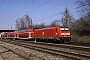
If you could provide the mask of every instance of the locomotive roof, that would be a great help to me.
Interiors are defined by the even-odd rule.
[[[13,33],[15,32],[11,32],[9,33]]]
[[[42,30],[51,29],[55,27],[49,27],[51,28],[47,28],[35,29],[38,30]]]
[[[19,32],[27,32],[29,30],[33,30],[31,29],[27,29],[18,31]]]
[[[55,27],[54,25],[54,27],[50,27],[46,28],[36,29],[37,30],[42,30],[51,29]],[[61,28],[68,28],[68,26],[58,26]]]

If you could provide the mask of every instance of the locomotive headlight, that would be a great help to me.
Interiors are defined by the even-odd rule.
[[[61,35],[70,35],[70,33],[61,33]]]
[[[61,35],[65,35],[65,33],[61,33]]]
[[[57,33],[56,34],[57,36]]]
[[[66,35],[70,35],[70,33],[66,33]]]

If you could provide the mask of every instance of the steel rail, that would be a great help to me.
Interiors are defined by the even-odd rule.
[[[10,51],[14,53],[23,58],[26,60],[29,60],[27,58],[23,56],[12,50],[4,46],[0,45],[2,47],[6,49],[8,49],[8,51],[2,52],[1,53],[9,52]],[[3,56],[1,55],[3,58],[4,59],[6,60]]]
[[[32,49],[41,51],[49,53],[56,55],[59,55],[63,56],[74,59],[81,59],[79,60],[84,59],[90,59],[90,55],[82,54],[81,54],[74,52],[67,52],[62,50],[58,50],[50,48],[38,46],[32,45],[34,44],[30,45],[29,46],[30,43],[27,44],[26,42],[16,41],[9,41],[11,40],[7,41],[3,40],[4,41],[15,45],[22,46],[23,47]],[[37,43],[36,42],[36,44],[37,44]],[[60,47],[60,46],[59,45],[59,47]]]
[[[29,41],[21,40],[14,40],[18,42],[23,42],[27,43],[34,44],[44,45],[57,47],[68,48],[73,49],[86,51],[90,51],[90,47],[84,46],[80,46],[68,44],[60,44],[50,43],[38,42],[37,43]]]

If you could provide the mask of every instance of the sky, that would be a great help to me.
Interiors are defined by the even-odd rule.
[[[70,9],[70,12],[75,19],[78,19],[79,17],[79,15],[76,9],[75,8],[77,7],[77,3],[76,5],[75,2],[77,0],[0,0],[0,28],[11,28],[11,25],[14,30],[15,28],[15,26],[16,22],[15,24],[16,19],[18,19],[22,17],[24,17],[24,15],[28,14],[33,21],[32,20],[33,24],[38,24],[43,23],[48,24],[53,21],[56,20],[60,20],[62,17],[61,12],[65,12],[64,11],[67,6],[69,11]]]

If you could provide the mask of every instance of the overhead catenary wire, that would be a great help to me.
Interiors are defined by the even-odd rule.
[[[60,14],[61,13],[57,13],[57,14],[52,15],[42,19],[35,21],[35,22],[39,21],[38,22],[42,20],[48,19],[56,16]],[[70,11],[76,9],[78,8],[72,8],[74,9],[70,9]]]
[[[48,1],[42,5],[33,10],[33,4],[32,5],[32,11],[27,14],[29,14],[40,8],[45,5],[52,1],[53,0],[50,0]],[[63,2],[59,4],[54,6],[54,7],[51,7],[53,8],[59,5],[66,1],[68,0],[63,1]],[[18,15],[17,13],[14,17],[17,15]],[[46,11],[49,10],[48,8]],[[20,13],[22,10],[19,12]],[[34,4],[34,0],[33,1]],[[23,7],[23,9],[24,9],[24,8]],[[50,8],[50,9],[51,9],[52,8]]]
[[[54,17],[60,14],[60,12],[58,12],[58,13],[47,17],[42,19],[36,20],[39,21],[43,20]],[[56,5],[54,7],[59,5],[59,7],[60,9],[60,5],[63,3]],[[76,9],[78,8],[72,8],[74,9],[70,9],[69,11]],[[48,8],[46,11],[49,10]],[[63,1],[65,2],[67,0]],[[52,6],[52,8],[53,8],[53,7]],[[36,22],[36,21],[35,20],[35,22]]]
[[[23,8],[17,13],[14,17],[24,10],[26,7],[30,5],[33,1],[30,2]]]
[[[17,16],[18,15],[28,6],[33,2],[33,0],[31,1],[25,6],[17,13],[15,15],[8,20],[10,20]],[[15,21],[14,20],[14,22],[15,22]],[[10,23],[9,22],[9,24],[10,24]]]
[[[29,13],[33,12],[38,9],[42,7],[52,1],[52,0],[47,1],[47,2],[33,10],[33,8],[34,0],[32,0],[33,4],[32,5],[32,11],[27,14],[31,14]],[[21,11],[20,9],[20,12],[19,12],[10,19],[8,20],[10,20],[16,16],[29,5],[31,2],[25,6]]]
[[[16,16],[22,11],[32,2],[33,2],[32,7],[32,11],[27,14],[29,14],[40,8],[45,5],[52,1],[53,0],[50,0],[42,5],[33,10],[33,8],[34,0],[33,0],[22,9],[15,15],[11,18],[11,19]]]
[[[3,0],[1,4],[0,3],[0,8],[2,6],[5,0]]]
[[[48,1],[42,5],[33,10],[33,4],[32,7],[32,11],[27,14],[29,14],[40,8],[45,5],[52,1],[53,0],[50,0]],[[39,21],[44,20],[49,18],[54,17],[60,14],[58,10],[58,13],[45,18],[38,20],[36,20]],[[68,0],[66,0],[64,1],[63,2],[56,5],[52,7],[53,8],[57,6],[59,6],[60,9],[60,5],[65,2]],[[74,9],[70,9],[72,10],[76,9],[75,7]],[[49,10],[48,8],[46,11]],[[34,0],[33,1],[34,3]],[[50,8],[50,9],[51,9],[52,8]],[[36,21],[35,21],[35,22],[36,22]]]
[[[47,19],[55,16],[59,15],[59,13],[52,15],[42,19],[38,20],[38,21]]]
[[[50,0],[48,1],[35,9],[28,13],[29,14],[40,8],[45,5],[52,1],[53,0]]]
[[[56,5],[52,7],[36,15],[34,17],[41,15],[43,13],[47,12],[47,11],[52,9],[58,6],[59,5]]]
[[[60,6],[61,4],[66,2],[68,0],[66,0],[62,2],[46,10],[34,16],[38,16],[42,14],[43,13],[47,12],[47,11],[57,7],[59,6],[60,9]],[[59,14],[59,9],[58,11]]]
[[[19,14],[21,13],[19,12],[21,12],[28,6],[33,2],[33,0],[31,1],[24,7],[16,14],[11,18],[11,19],[15,17]]]
[[[34,9],[33,10],[33,6],[34,0],[33,0],[32,7],[32,12],[31,10],[28,14],[32,13],[33,12],[47,4],[53,0],[50,0],[38,7]],[[58,13],[45,18],[38,20],[37,21],[43,20],[46,19],[53,17],[54,17],[60,14],[58,9]],[[62,3],[59,4],[55,5],[56,6],[54,7],[59,6],[60,9],[60,6]],[[62,2],[68,1],[66,0]],[[46,11],[49,10],[48,8]],[[53,7],[52,6],[52,8],[53,8]]]
[[[54,17],[60,14],[59,10],[58,9],[58,13],[47,17],[42,19],[36,20],[35,22],[47,19]],[[66,2],[68,0],[64,0],[64,1],[50,8],[44,11],[45,14],[45,11],[47,11],[55,7],[59,6],[59,9],[61,4]],[[40,13],[37,15],[35,16],[41,15],[41,13]],[[42,11],[42,13],[43,13],[43,12]]]
[[[34,0],[33,1],[32,5],[32,9],[33,11]]]

